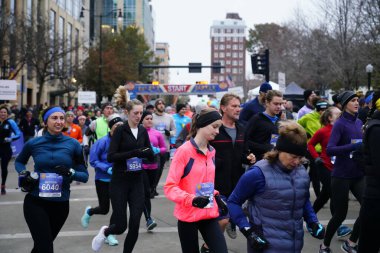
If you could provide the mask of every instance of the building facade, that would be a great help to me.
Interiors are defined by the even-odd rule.
[[[246,46],[245,47],[246,39],[246,27],[245,22],[241,19],[237,13],[227,13],[226,19],[222,20],[214,21],[210,29],[211,47],[211,64],[218,63],[225,67],[220,70],[220,73],[211,72],[211,82],[223,82],[228,83],[229,87],[238,86],[242,86],[245,84]]]
[[[149,0],[90,0],[89,3],[89,30],[90,28],[89,34],[91,41],[95,41],[99,36],[99,32],[100,22],[102,22],[102,29],[111,29],[114,31],[118,31],[118,29],[122,29],[129,26],[137,26],[144,35],[148,45],[154,50],[154,42],[155,36],[154,27],[153,10]],[[118,17],[119,10],[121,10],[122,16],[121,21]],[[102,16],[102,20],[100,20],[99,16]]]
[[[85,35],[84,28],[79,17],[80,11],[84,1],[82,0],[27,0],[23,1],[13,0],[1,1],[0,6],[2,20],[14,20],[9,23],[11,30],[18,31],[21,25],[20,21],[30,22],[29,26],[34,26],[36,19],[42,19],[48,26],[48,30],[47,34],[50,45],[62,43],[58,52],[68,51],[62,58],[54,54],[58,51],[53,51],[53,46],[43,49],[50,52],[56,61],[48,67],[51,71],[51,79],[46,81],[42,90],[39,86],[35,67],[27,62],[13,76],[9,70],[6,79],[15,79],[18,84],[23,83],[23,91],[20,84],[18,88],[18,101],[12,101],[20,104],[35,105],[37,102],[37,96],[41,95],[40,103],[57,104],[71,102],[67,100],[68,94],[57,79],[57,74],[59,70],[61,74],[60,78],[66,83],[75,81],[73,74],[73,69],[80,64],[84,57],[82,45],[85,39]],[[20,61],[20,52],[13,52],[19,50],[20,46],[17,41],[12,44],[12,33],[4,35],[2,40],[1,51],[1,61],[7,62],[10,69],[15,69]]]
[[[159,65],[161,65],[168,66],[169,64],[170,59],[169,54],[169,44],[167,43],[157,42],[155,48],[155,55],[159,60]],[[169,84],[170,78],[169,73],[169,69],[167,68],[161,68],[163,69],[158,69],[154,71],[154,80],[159,82],[161,84]]]

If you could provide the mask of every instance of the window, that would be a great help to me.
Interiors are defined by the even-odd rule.
[[[233,44],[233,50],[237,50],[238,48],[237,44]]]
[[[227,60],[226,63],[226,65],[231,65],[231,61],[229,60]]]
[[[225,61],[223,60],[218,61],[220,62],[221,66],[224,66],[225,65]]]
[[[219,38],[218,37],[214,37],[214,42],[219,42]]]
[[[225,73],[225,69],[223,68],[221,68],[221,74],[224,74]]]
[[[231,52],[227,52],[226,55],[226,57],[231,57]]]
[[[219,56],[220,58],[224,58],[225,57],[225,53],[224,52],[220,52]]]
[[[67,56],[66,54],[67,60],[67,74],[68,76],[72,76],[72,51],[71,53],[72,45],[72,25],[73,24],[69,23],[67,25],[67,35],[66,33],[67,39]]]
[[[218,50],[219,48],[218,44],[214,44],[214,50]]]
[[[233,68],[232,71],[233,74],[237,74],[237,68]]]
[[[237,66],[238,64],[239,63],[235,60],[233,60],[232,63],[233,66]]]
[[[239,66],[243,66],[243,60],[239,60]]]
[[[218,58],[219,56],[219,55],[216,51],[214,54],[214,58]]]
[[[238,42],[238,37],[233,37],[233,42]]]
[[[220,42],[224,42],[225,40],[225,38],[224,37],[220,37]]]
[[[75,65],[78,66],[79,64],[79,29],[75,29]]]
[[[226,47],[228,49],[232,48],[231,47],[231,44],[227,44]]]
[[[226,69],[226,73],[231,73],[231,68],[224,68]]]
[[[27,7],[26,9],[27,19],[31,19],[32,18],[32,14],[33,0],[27,0]]]
[[[243,53],[241,52],[239,52],[239,58],[243,58]]]
[[[58,6],[62,8],[63,9],[65,9],[65,0],[57,0],[57,2]]]
[[[238,53],[237,52],[233,52],[232,55],[233,58],[237,58],[238,57]]]
[[[244,49],[243,45],[239,45],[239,50],[244,50]]]
[[[239,68],[239,74],[243,74],[243,68]]]
[[[220,44],[220,50],[224,50],[225,48],[224,44]]]
[[[231,37],[226,37],[227,42],[228,41],[231,41]]]
[[[224,81],[224,77],[223,76],[219,76],[219,80],[220,82]]]
[[[244,42],[244,37],[239,37],[239,42]]]

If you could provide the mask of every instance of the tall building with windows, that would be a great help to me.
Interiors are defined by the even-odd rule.
[[[230,87],[237,86],[243,86],[245,82],[245,63],[246,55],[245,57],[246,45],[245,47],[246,39],[246,26],[244,22],[237,13],[227,13],[226,19],[222,20],[214,21],[210,29],[211,47],[211,64],[218,63],[225,67],[221,69],[220,73],[211,72],[211,82],[224,82],[228,83]]]
[[[159,65],[161,65],[168,66],[169,64],[170,59],[169,54],[169,43],[157,42],[155,48],[155,55],[159,60]],[[169,73],[169,69],[167,68],[161,68],[163,69],[159,69],[155,70],[154,74],[155,76],[154,77],[155,81],[159,81],[160,84],[169,84],[170,78]]]
[[[14,78],[19,84],[23,82],[24,89],[21,93],[20,87],[18,87],[18,103],[32,105],[36,104],[37,96],[41,94],[41,103],[58,104],[62,103],[69,104],[67,90],[62,87],[57,79],[57,74],[60,70],[60,78],[66,82],[72,82],[74,75],[74,71],[75,66],[79,66],[84,57],[83,52],[82,45],[85,38],[84,28],[79,17],[81,8],[84,4],[85,0],[9,0],[5,1],[0,1],[0,14],[3,21],[8,19],[9,33],[5,30],[0,40],[1,46],[0,60],[5,62],[9,65],[8,69],[17,69],[17,73]],[[51,68],[51,80],[46,81],[42,90],[40,87],[39,81],[36,77],[36,68],[32,64],[27,62],[19,69],[21,53],[20,50],[21,43],[16,39],[12,41],[17,35],[11,31],[20,31],[20,27],[31,27],[36,26],[38,20],[46,25],[46,37],[51,45],[43,49],[50,53],[55,65],[50,64],[47,73]],[[66,51],[70,51],[63,57],[59,57],[58,54]],[[53,45],[58,45],[60,51],[53,51]],[[38,52],[42,55],[45,52]],[[7,78],[11,78],[10,73]],[[44,35],[40,38],[45,39]]]
[[[100,22],[102,22],[102,28],[104,29],[108,28],[114,31],[130,26],[137,26],[143,34],[148,44],[153,51],[155,35],[154,29],[153,10],[149,0],[90,0],[89,4],[90,28],[90,39],[95,42],[99,35]],[[120,22],[118,18],[118,10],[120,9],[122,13],[122,21]],[[99,16],[103,16],[101,21]]]

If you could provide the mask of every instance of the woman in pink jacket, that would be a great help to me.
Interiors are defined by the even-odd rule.
[[[215,149],[209,145],[209,141],[214,139],[219,132],[219,127],[222,125],[221,116],[215,109],[208,108],[203,110],[198,114],[193,117],[190,133],[191,138],[178,148],[175,154],[171,164],[164,188],[164,191],[167,198],[175,202],[174,216],[178,219],[178,231],[183,253],[190,253],[199,252],[198,231],[201,233],[211,252],[227,253],[227,246],[223,235],[216,219],[219,215],[218,206],[222,213],[228,212],[226,204],[220,198],[218,192],[214,189],[215,167]]]
[[[144,161],[142,166],[144,170],[144,179],[145,203],[144,214],[146,221],[146,226],[148,231],[152,230],[158,225],[155,221],[151,216],[151,203],[150,199],[155,197],[154,196],[155,189],[153,188],[156,181],[158,165],[159,161],[160,154],[164,154],[166,151],[166,146],[164,138],[162,134],[157,130],[153,128],[153,118],[152,113],[148,111],[144,111],[141,118],[140,122],[144,127],[147,130],[151,144],[151,147],[153,151],[155,157],[154,162]]]

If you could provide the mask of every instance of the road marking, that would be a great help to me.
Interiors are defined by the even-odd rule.
[[[13,205],[21,205],[25,202],[23,200],[21,201],[0,201],[0,206]],[[98,201],[98,198],[70,198],[70,202],[74,202],[91,201]],[[155,196],[154,200],[155,199],[163,199],[166,197],[163,195],[158,195],[160,196]]]
[[[71,237],[76,236],[74,237],[83,236],[94,236],[98,234],[99,230],[85,230],[83,231],[63,231],[58,234],[58,237]],[[142,228],[139,229],[139,233],[176,233],[177,231],[177,227],[158,227],[153,230],[154,231],[148,232],[146,229]],[[13,234],[0,234],[0,240],[11,239],[26,239],[31,238],[31,234],[29,233],[17,233]],[[126,234],[127,232],[123,233]]]
[[[74,237],[83,236],[94,236],[98,234],[99,230],[82,230],[80,231],[63,231],[58,234],[58,237],[71,237],[76,236]],[[144,228],[139,228],[139,233],[176,233],[177,231],[177,227],[158,227],[153,230],[154,231],[149,232]],[[0,234],[0,240],[13,239],[26,239],[31,238],[31,237],[30,233],[17,233],[13,234]],[[348,225],[353,225],[355,221],[356,220],[350,219],[343,221],[343,224]],[[329,220],[321,220],[320,223],[324,225],[326,225],[327,224]],[[124,234],[128,233],[126,231]]]

